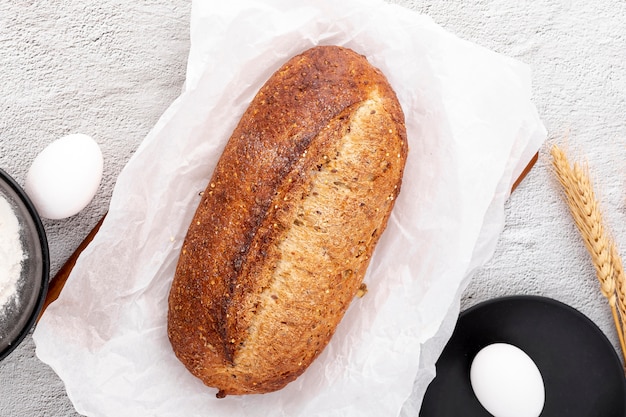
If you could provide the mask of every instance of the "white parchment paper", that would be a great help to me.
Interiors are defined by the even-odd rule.
[[[376,0],[245,0],[226,2],[194,0],[191,21],[191,45],[185,89],[150,132],[118,178],[106,219],[98,234],[79,259],[59,299],[49,307],[34,333],[38,356],[59,374],[77,411],[88,416],[381,416],[416,415],[425,389],[434,376],[434,364],[456,321],[460,294],[473,270],[490,258],[503,224],[503,206],[514,181],[547,135],[531,101],[530,71],[525,65],[459,39],[436,25],[428,17]],[[339,44],[363,54],[387,75],[404,108],[410,149],[402,189],[386,231],[377,248],[365,279],[370,292],[353,302],[327,349],[299,379],[277,393],[216,399],[215,392],[190,375],[174,356],[166,336],[167,297],[182,241],[202,192],[227,140],[252,97],[269,76],[288,58],[317,44]]]

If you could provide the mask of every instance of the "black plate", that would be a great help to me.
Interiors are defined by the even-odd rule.
[[[0,361],[9,355],[23,340],[33,327],[41,310],[48,290],[49,268],[49,250],[45,230],[41,220],[33,204],[24,191],[10,175],[0,169],[0,195],[4,197],[14,209],[20,224],[20,237],[23,248],[27,255],[22,265],[22,273],[17,286],[17,291],[19,295],[19,302],[12,301],[4,305],[0,317]]]
[[[508,343],[517,346],[529,355],[537,365],[543,377],[546,395],[542,417],[614,417],[626,417],[626,383],[622,366],[615,350],[607,338],[593,322],[577,310],[553,299],[534,296],[515,296],[500,298],[484,302],[461,313],[454,332],[436,364],[437,375],[427,389],[419,417],[491,417],[474,396],[469,377],[470,367],[474,357],[485,346],[498,342]]]

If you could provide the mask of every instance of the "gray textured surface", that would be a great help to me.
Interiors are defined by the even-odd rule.
[[[98,195],[87,209],[71,219],[45,222],[51,251],[52,273],[56,272],[105,211],[118,173],[165,108],[182,91],[188,47],[189,1],[147,0],[139,3],[119,0],[38,2],[33,0],[0,0],[0,60],[3,81],[0,85],[0,166],[23,184],[29,164],[49,142],[71,132],[89,133],[100,143],[105,159],[105,175]],[[517,2],[482,0],[439,2],[398,0],[400,4],[432,16],[434,20],[458,36],[529,63],[534,73],[534,100],[551,135],[548,145],[568,135],[568,150],[588,160],[605,216],[621,248],[626,248],[625,193],[626,122],[626,2],[549,1]],[[544,150],[540,160],[506,205],[506,226],[493,259],[475,275],[463,297],[462,308],[493,297],[512,294],[535,294],[554,297],[579,309],[597,323],[615,345],[616,339],[608,309],[598,290],[592,266],[558,194]],[[31,337],[0,365],[0,416],[77,416],[56,374],[35,357]]]

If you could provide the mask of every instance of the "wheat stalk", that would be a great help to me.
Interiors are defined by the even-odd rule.
[[[585,246],[591,257],[600,286],[601,292],[607,299],[610,306],[625,364],[626,364],[626,350],[623,319],[626,319],[626,288],[622,263],[616,245],[605,231],[602,217],[589,176],[587,167],[582,167],[577,163],[570,165],[565,153],[555,144],[551,150],[553,166],[557,177],[563,189],[567,204],[574,221],[583,239]]]
[[[613,243],[611,246],[611,251],[614,274],[614,280],[616,284],[616,290],[617,308],[623,324],[626,319],[626,277],[624,274],[623,264],[616,245]],[[626,326],[622,325],[623,338],[626,340]]]

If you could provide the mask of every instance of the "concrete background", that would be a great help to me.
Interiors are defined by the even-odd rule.
[[[0,0],[0,166],[23,184],[31,161],[47,144],[64,135],[78,131],[95,137],[105,157],[105,177],[95,200],[77,216],[62,221],[45,221],[50,247],[53,276],[106,210],[117,175],[154,123],[182,89],[189,43],[190,1],[61,0],[53,2],[30,0]],[[394,1],[429,16],[445,28],[463,38],[530,64],[534,75],[534,100],[550,135],[545,148],[553,143],[565,144],[573,156],[588,161],[605,218],[624,255],[626,247],[625,165],[626,141],[626,3],[622,1],[545,0],[512,2],[499,0]],[[506,205],[506,226],[493,259],[474,276],[462,299],[462,309],[499,295],[532,294],[552,297],[574,306],[596,322],[617,348],[617,340],[607,305],[600,294],[590,260],[560,198],[545,149],[537,164]],[[0,364],[0,416],[77,416],[60,380],[52,370],[37,359],[31,337]]]

